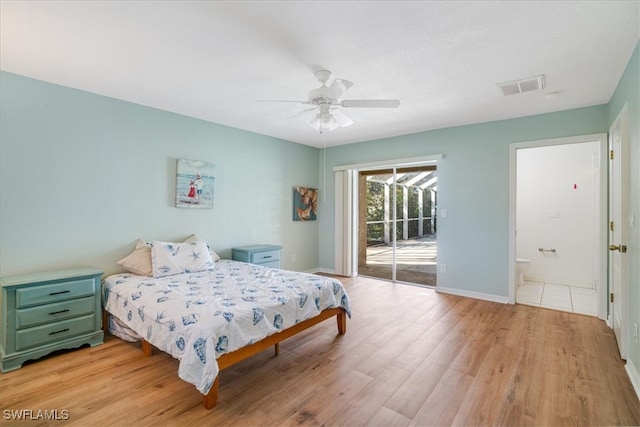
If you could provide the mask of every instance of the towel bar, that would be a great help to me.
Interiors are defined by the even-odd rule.
[[[549,249],[539,248],[538,251],[543,252],[547,252],[556,253],[556,249],[552,248],[553,249]]]

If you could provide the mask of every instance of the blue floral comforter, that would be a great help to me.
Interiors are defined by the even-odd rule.
[[[179,377],[195,386],[202,394],[207,394],[218,374],[217,357],[253,343],[318,314],[324,309],[342,307],[351,316],[350,300],[341,282],[335,279],[311,274],[288,271],[228,260],[217,261],[212,271],[181,274],[159,278],[139,276],[128,273],[109,276],[103,281],[103,302],[105,310],[156,347],[179,360]]]

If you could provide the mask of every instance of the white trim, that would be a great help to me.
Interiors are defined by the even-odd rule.
[[[620,220],[616,227],[617,232],[607,233],[607,241],[605,245],[614,244],[621,244],[628,241],[629,235],[628,221],[629,215],[629,200],[628,187],[629,183],[630,123],[628,102],[626,101],[609,129],[608,149],[613,151],[613,131],[618,128],[620,135],[620,151],[615,156],[615,160],[610,160],[610,164],[619,162],[617,172],[613,168],[608,171],[609,186],[613,180],[611,173],[620,175],[620,191],[619,195]],[[631,319],[629,313],[629,287],[628,264],[626,257],[620,257],[621,278],[619,285],[620,296],[615,296],[620,305],[620,317],[622,321],[619,335],[615,331],[615,320],[616,316],[613,302],[609,301],[608,308],[608,313],[613,315],[611,319],[611,327],[614,331],[618,345],[621,357],[627,360],[631,345],[631,337],[629,337]],[[610,220],[614,220],[614,202],[610,200],[610,205],[607,213]],[[607,258],[609,262],[608,268],[613,270],[612,254],[607,251]],[[619,231],[620,242],[608,241]],[[609,293],[614,293],[613,284],[610,280],[607,289]],[[609,195],[607,199],[612,199],[615,195]]]
[[[400,168],[404,167],[417,166],[432,163],[436,163],[443,158],[443,154],[436,154],[427,156],[407,158],[402,159],[388,160],[374,162],[336,166],[333,169],[334,172],[354,169],[361,170],[368,170],[387,169],[394,166]]]
[[[392,232],[392,282],[396,282],[397,276],[397,224],[398,220],[397,213],[397,183],[398,175],[396,166],[394,166],[392,172],[393,176],[393,180],[392,184],[393,188],[392,195],[392,224],[393,224],[391,232]]]
[[[598,141],[600,146],[600,177],[599,186],[600,193],[599,220],[602,225],[598,233],[596,245],[600,248],[598,258],[598,281],[599,285],[598,304],[598,317],[603,320],[607,318],[608,248],[608,235],[606,228],[608,213],[608,173],[608,140],[606,132],[585,135],[511,143],[509,147],[509,265],[508,273],[509,289],[508,302],[512,304],[516,302],[516,201],[517,192],[516,173],[517,160],[516,153],[518,149]]]
[[[554,138],[538,140],[515,142],[509,145],[516,148],[533,148],[542,146],[563,145],[575,143],[580,143],[598,141],[605,139],[606,141],[607,133],[596,133],[594,134],[590,134],[567,137]]]
[[[638,371],[631,360],[629,358],[625,365],[625,369],[629,377],[638,398],[640,400],[640,375]]]
[[[315,274],[316,273],[323,273],[328,274],[337,275],[334,269],[325,268],[321,267],[317,267],[308,270],[302,271],[305,273]]]
[[[507,297],[499,296],[495,295],[463,290],[461,289],[437,286],[433,289],[438,292],[449,294],[476,299],[489,301],[499,303],[506,304],[510,303]]]

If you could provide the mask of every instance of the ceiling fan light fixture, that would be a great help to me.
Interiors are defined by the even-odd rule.
[[[322,130],[327,130],[331,131],[336,129],[340,124],[331,113],[327,112],[321,112],[316,115],[308,124],[317,131],[322,133]]]
[[[339,125],[331,116],[331,119],[329,123],[326,125],[328,126],[327,129],[331,131],[334,130],[339,127]]]
[[[308,123],[313,129],[319,132],[320,130],[320,120],[318,116],[319,115],[317,115],[308,122]]]

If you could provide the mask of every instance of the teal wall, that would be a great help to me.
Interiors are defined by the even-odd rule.
[[[612,125],[625,103],[629,106],[630,129],[629,178],[629,212],[635,214],[635,227],[629,227],[629,239],[626,243],[628,248],[627,256],[629,293],[628,310],[628,326],[627,343],[629,343],[629,351],[628,360],[635,368],[636,376],[640,369],[640,346],[633,338],[633,324],[640,325],[640,43],[638,43],[609,104],[607,125]],[[636,386],[640,388],[640,376],[636,380]]]
[[[464,126],[329,148],[326,155],[327,199],[321,211],[332,212],[334,205],[333,170],[334,166],[443,154],[443,159],[438,162],[438,208],[447,208],[447,218],[438,220],[438,262],[447,264],[447,274],[438,274],[438,286],[469,292],[508,298],[509,238],[509,143],[516,142],[607,132],[607,105],[591,107],[523,118]],[[320,266],[330,269],[334,267],[334,216],[323,216],[320,220]]]
[[[136,239],[182,240],[193,232],[209,240],[222,257],[229,258],[232,245],[267,243],[283,245],[283,267],[295,270],[308,270],[318,266],[318,222],[292,222],[292,189],[293,185],[318,186],[318,149],[252,133],[2,72],[0,76],[1,100],[0,109],[0,271],[2,275],[86,265],[103,269],[109,273],[121,270],[115,262],[132,250]],[[215,164],[215,209],[187,209],[174,207],[176,162],[178,158],[204,160]],[[293,254],[297,262],[290,262]]]
[[[130,250],[136,238],[178,240],[194,232],[211,241],[223,257],[229,257],[232,245],[259,243],[283,244],[285,269],[305,270],[317,267],[334,268],[334,205],[333,166],[439,154],[445,156],[439,163],[439,207],[448,209],[448,217],[439,222],[439,261],[447,264],[447,273],[438,277],[439,286],[501,297],[508,297],[508,198],[509,144],[514,142],[606,132],[625,100],[630,102],[632,121],[632,169],[631,204],[640,216],[638,195],[640,191],[640,125],[638,119],[638,50],[637,46],[610,104],[529,117],[451,128],[328,148],[325,156],[314,148],[1,72],[2,91],[0,149],[2,179],[0,183],[0,275],[83,264],[96,266],[109,272],[119,269],[115,262]],[[216,165],[215,207],[212,211],[174,208],[175,164],[178,158],[206,160]],[[324,186],[326,173],[326,187],[321,197],[319,222],[297,223],[291,221],[292,185]],[[638,263],[632,263],[630,275],[635,314],[640,306]],[[640,238],[636,227],[629,245],[632,256],[638,257]]]

